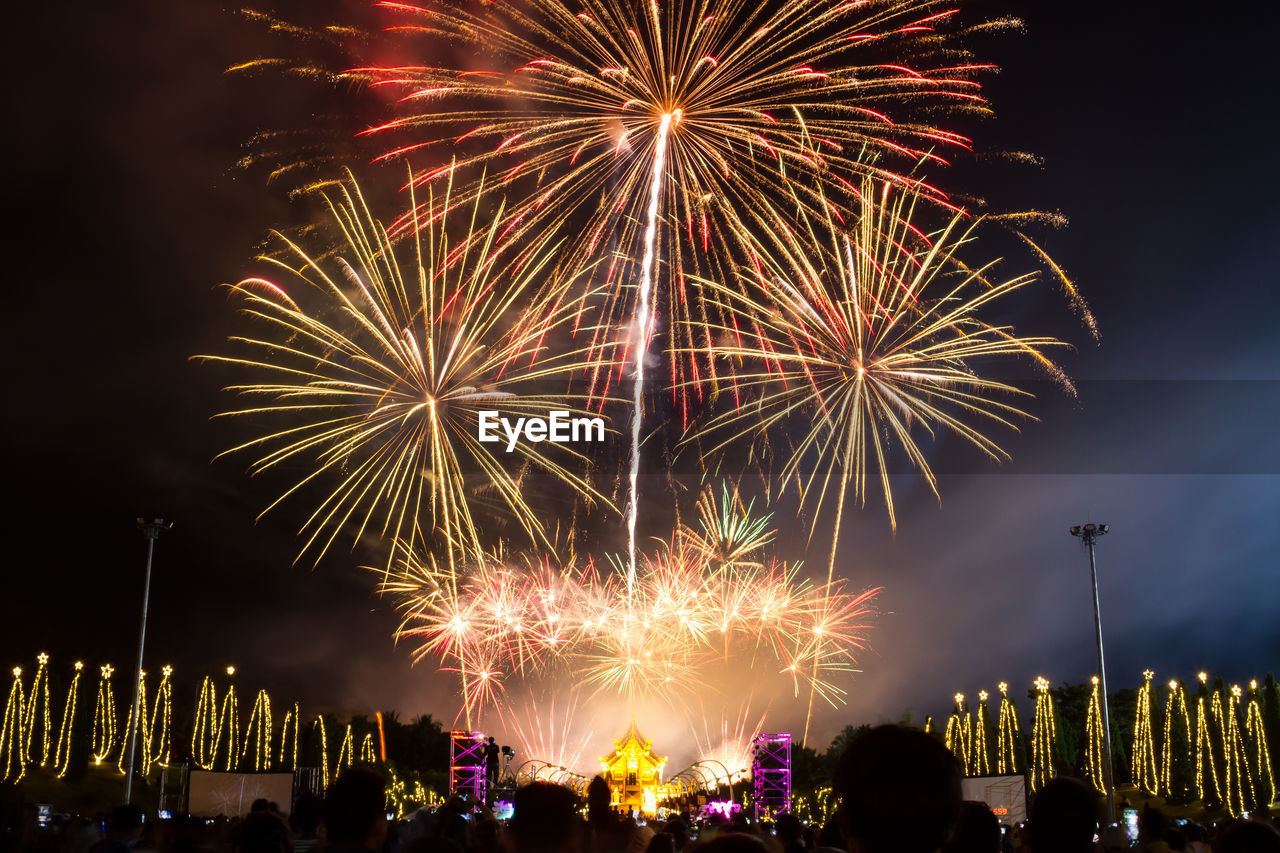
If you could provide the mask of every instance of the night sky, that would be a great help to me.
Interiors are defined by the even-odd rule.
[[[1004,68],[987,86],[998,116],[975,130],[985,147],[1035,151],[1044,167],[1012,170],[988,194],[1066,213],[1071,226],[1046,238],[1046,247],[1076,280],[1099,320],[1101,340],[1093,342],[1063,299],[1046,288],[1023,320],[1077,345],[1062,361],[1080,388],[1075,401],[1045,386],[1032,421],[1007,442],[1013,464],[942,466],[941,505],[911,477],[899,482],[899,530],[893,536],[878,504],[847,516],[839,562],[857,586],[884,586],[875,629],[847,708],[822,713],[818,741],[847,723],[947,711],[950,695],[1009,681],[1018,692],[1041,672],[1056,682],[1086,680],[1094,657],[1087,558],[1066,529],[1092,519],[1113,526],[1097,551],[1112,685],[1133,685],[1148,666],[1164,679],[1206,669],[1231,681],[1280,668],[1276,564],[1280,541],[1280,458],[1274,427],[1280,408],[1280,299],[1274,257],[1280,225],[1274,38],[1280,18],[1272,4],[1201,5],[1185,18],[1174,4],[1037,2],[994,6],[1025,18],[1027,33],[991,40],[982,52]],[[188,357],[218,350],[237,322],[221,284],[242,278],[268,229],[300,215],[283,191],[234,166],[254,132],[326,107],[222,71],[265,48],[254,28],[214,4],[125,1],[84,8],[28,3],[7,30],[5,326],[5,566],[0,588],[0,664],[27,664],[43,648],[62,666],[77,658],[123,666],[134,655],[144,543],[133,518],[154,513],[177,521],[157,546],[148,660],[174,663],[185,681],[235,662],[245,686],[354,714],[388,708],[452,719],[448,681],[392,645],[395,616],[348,557],[295,565],[290,514],[254,520],[274,492],[244,476],[244,460],[210,461],[232,441],[228,426],[209,417],[230,401],[217,390],[228,377]],[[329,3],[332,20],[367,15],[364,3]]]

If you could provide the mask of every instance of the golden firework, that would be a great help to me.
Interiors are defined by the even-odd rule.
[[[406,549],[380,589],[395,600],[403,618],[397,637],[416,642],[415,659],[431,658],[461,678],[463,711],[471,721],[488,706],[504,713],[504,679],[551,677],[559,683],[635,700],[649,696],[689,695],[705,684],[709,671],[747,659],[774,668],[799,690],[802,683],[834,705],[845,695],[839,683],[853,668],[854,655],[864,647],[871,601],[877,591],[849,592],[841,581],[817,585],[800,576],[797,566],[770,562],[711,563],[696,547],[678,543],[647,556],[629,595],[623,571],[599,571],[593,561],[564,566],[545,556],[520,559],[492,553],[455,567],[417,549]]]
[[[426,540],[439,549],[481,553],[485,532],[474,506],[482,498],[513,519],[533,541],[546,542],[542,523],[524,495],[523,480],[545,474],[587,500],[607,502],[567,463],[582,458],[572,447],[525,441],[486,443],[480,439],[481,411],[503,418],[546,417],[553,411],[586,415],[573,400],[548,388],[567,389],[569,373],[593,366],[590,358],[574,346],[555,345],[580,318],[566,294],[577,284],[573,277],[555,273],[558,242],[551,228],[535,239],[515,240],[501,202],[490,215],[487,196],[477,192],[466,206],[454,205],[449,189],[415,208],[422,216],[409,239],[397,245],[370,212],[354,180],[331,186],[322,194],[341,243],[329,256],[315,256],[279,233],[282,253],[261,258],[277,274],[247,279],[230,287],[256,333],[233,338],[249,355],[204,357],[250,371],[250,381],[229,387],[252,402],[227,414],[269,425],[263,433],[226,452],[257,452],[252,473],[304,471],[267,509],[313,488],[323,494],[302,525],[303,553],[314,549],[318,561],[344,529],[357,541],[368,531],[393,544]]]
[[[697,437],[714,437],[716,451],[738,440],[790,441],[780,479],[796,486],[802,506],[813,509],[812,535],[825,501],[834,491],[836,516],[827,575],[830,579],[847,497],[864,504],[870,478],[879,481],[892,526],[896,524],[890,479],[891,453],[901,452],[937,495],[937,482],[918,436],[951,432],[996,461],[1009,458],[987,431],[989,425],[1017,429],[1013,420],[1030,416],[1006,400],[1029,395],[1011,382],[991,377],[990,365],[1016,358],[1029,360],[1061,381],[1067,381],[1043,352],[1062,344],[1053,338],[1021,336],[1009,325],[991,323],[983,318],[1004,299],[1037,280],[1032,273],[992,282],[995,261],[976,268],[964,265],[959,253],[979,225],[959,213],[937,232],[926,233],[912,221],[919,195],[866,181],[860,191],[857,216],[847,228],[828,210],[815,218],[800,206],[785,212],[770,204],[743,213],[734,224],[752,258],[732,280],[698,282],[733,321],[720,326],[712,355],[738,364],[733,409],[708,421]],[[786,429],[799,429],[793,440]]]
[[[758,3],[753,0],[641,0],[499,0],[485,4],[448,0],[433,5],[386,1],[398,56],[423,57],[390,64],[358,63],[338,76],[389,97],[392,118],[362,131],[363,138],[379,143],[382,158],[411,157],[421,165],[411,183],[421,187],[446,178],[448,157],[486,171],[512,198],[519,229],[535,233],[570,216],[581,225],[569,262],[604,258],[608,292],[592,305],[600,319],[597,345],[629,336],[631,348],[647,344],[651,311],[670,320],[653,331],[670,337],[666,348],[670,372],[684,379],[714,380],[716,367],[705,359],[676,359],[678,343],[686,354],[710,341],[706,323],[716,319],[686,286],[687,276],[721,271],[735,238],[723,226],[732,211],[787,194],[786,176],[804,173],[853,192],[862,175],[914,187],[937,204],[954,209],[944,192],[926,182],[926,169],[972,147],[968,138],[938,123],[963,112],[990,113],[977,78],[994,67],[976,60],[963,45],[973,30],[1017,26],[1013,19],[990,19],[966,26],[952,0],[892,0],[877,4],[820,0]],[[662,260],[669,267],[651,310],[645,298]],[[330,79],[306,63],[283,63],[296,73]],[[278,66],[278,60],[264,59],[238,65],[236,71]],[[592,378],[607,385],[622,374],[603,368]],[[810,191],[802,201],[815,209],[829,201]],[[398,220],[395,228],[414,227],[413,213]],[[307,37],[329,42],[333,35],[319,30]]]

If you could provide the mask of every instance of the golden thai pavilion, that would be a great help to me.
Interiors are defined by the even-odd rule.
[[[614,740],[615,748],[610,754],[600,759],[603,775],[612,792],[611,802],[615,807],[629,812],[638,811],[643,814],[652,815],[656,812],[658,802],[672,793],[672,786],[662,782],[662,775],[667,759],[656,754],[652,748],[652,742],[639,733],[633,720],[629,729],[621,738]]]

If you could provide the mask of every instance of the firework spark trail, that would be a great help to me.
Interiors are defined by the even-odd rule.
[[[553,691],[547,696],[538,698],[531,688],[520,706],[511,708],[503,721],[514,730],[522,753],[530,758],[542,759],[559,766],[573,770],[579,767],[582,755],[594,734],[594,716],[584,723],[578,719],[579,703],[579,690],[571,690],[563,704],[557,708],[557,693]]]
[[[553,267],[558,244],[553,231],[531,241],[502,240],[503,206],[481,225],[482,195],[460,213],[469,228],[457,243],[450,241],[450,194],[431,198],[423,209],[432,215],[399,247],[369,210],[353,179],[325,198],[340,239],[341,256],[328,263],[280,235],[283,252],[260,259],[275,268],[282,284],[262,278],[247,279],[231,288],[259,334],[232,338],[249,355],[201,357],[252,371],[252,382],[229,387],[252,401],[226,414],[275,423],[226,453],[249,450],[260,453],[252,471],[285,470],[301,459],[310,467],[267,510],[313,485],[331,487],[303,525],[304,551],[315,551],[317,562],[344,530],[376,533],[389,543],[388,566],[401,548],[426,537],[447,551],[449,565],[485,548],[475,482],[481,478],[493,497],[488,500],[535,541],[547,540],[541,520],[524,496],[526,472],[534,470],[563,482],[588,501],[608,502],[558,457],[583,458],[570,447],[548,452],[531,443],[516,443],[512,459],[477,437],[481,411],[544,416],[555,408],[586,414],[566,396],[539,393],[539,381],[565,379],[583,366],[583,352],[552,350],[547,336],[562,335],[579,317],[565,295],[571,284],[563,277],[547,287],[543,273]]]
[[[557,659],[563,647],[583,662],[582,647],[599,653],[583,668],[598,687],[632,691],[635,684],[689,677],[709,657],[728,660],[730,637],[750,650],[766,649],[796,681],[829,701],[840,699],[830,674],[849,670],[849,645],[827,631],[831,608],[857,609],[863,601],[832,584],[846,491],[865,499],[867,474],[879,474],[892,520],[885,454],[894,443],[935,487],[914,431],[951,430],[999,459],[1003,452],[971,424],[980,418],[1005,423],[1020,411],[991,399],[1015,388],[985,378],[969,362],[1015,352],[1035,358],[1056,341],[1016,338],[1007,327],[990,327],[973,315],[984,304],[1020,284],[987,285],[984,267],[922,306],[921,289],[955,271],[946,249],[920,249],[930,238],[908,222],[882,240],[827,245],[823,225],[861,220],[897,222],[899,211],[869,208],[871,183],[909,191],[933,214],[960,211],[924,170],[971,141],[935,124],[934,115],[989,111],[976,77],[989,69],[962,48],[963,35],[1014,23],[1006,19],[964,25],[952,0],[446,0],[429,6],[380,3],[409,19],[392,29],[432,41],[422,55],[429,64],[350,68],[337,78],[396,93],[392,118],[361,135],[389,140],[378,159],[422,153],[430,164],[413,173],[409,191],[453,181],[453,168],[440,168],[441,148],[459,158],[473,182],[460,186],[459,206],[477,202],[488,179],[511,195],[505,230],[469,237],[455,247],[534,238],[558,224],[586,217],[549,270],[574,276],[605,256],[609,272],[599,289],[579,286],[554,306],[576,303],[565,325],[588,340],[590,394],[620,382],[634,357],[626,570],[598,583],[581,581],[584,616],[567,635],[537,615],[538,632],[524,632],[481,612],[491,600],[454,576],[424,609],[419,633],[439,648],[431,653],[484,678],[474,692],[463,683],[467,706],[498,699],[502,673]],[[793,444],[782,479],[798,486],[816,522],[830,485],[839,497],[826,586],[797,582],[792,570],[767,561],[739,561],[741,548],[729,538],[706,553],[730,555],[731,566],[636,554],[641,426],[651,343],[669,360],[673,395],[731,390],[745,429],[731,415],[712,423],[734,429],[733,440],[804,413],[809,431]],[[430,421],[431,474],[442,479],[416,485],[404,454],[359,468],[343,492],[322,505],[318,526],[358,518],[377,494],[391,494],[403,511],[382,524],[383,536],[422,532],[400,526],[429,497],[434,521],[438,497],[445,523],[479,552],[479,539],[458,480],[440,475],[458,465],[443,396],[418,394],[434,370],[409,384],[415,407],[396,423]],[[549,544],[520,495],[526,484],[509,477],[501,495],[532,540]],[[397,238],[429,228],[437,215],[413,201],[390,231]],[[361,434],[352,435],[324,461],[327,468],[359,460]],[[780,623],[740,616],[749,601],[779,602]],[[495,290],[468,291],[473,297],[429,316],[485,309]],[[264,462],[276,462],[327,441],[330,435],[295,443]],[[472,49],[483,67],[440,67]],[[725,645],[722,659],[706,638],[718,623]],[[733,278],[749,252],[756,273]],[[461,620],[452,642],[443,619]],[[970,237],[953,221],[955,246]],[[818,456],[806,479],[800,459]],[[990,288],[986,297],[968,292],[971,283]],[[685,606],[689,596],[719,604]]]
[[[687,721],[701,759],[719,764],[724,770],[730,782],[737,782],[747,777],[751,763],[751,744],[754,737],[762,731],[768,714],[767,708],[756,717],[750,710],[755,697],[753,689],[740,703],[736,714],[730,716],[723,710],[716,712],[709,711],[703,703],[699,702],[698,716],[689,713],[690,705],[684,708]],[[718,730],[710,724],[718,720]]]
[[[937,482],[919,438],[945,432],[964,440],[998,463],[1009,456],[985,430],[994,424],[1016,430],[1015,419],[1031,417],[1003,398],[1030,394],[989,374],[992,364],[1024,359],[1064,383],[1066,379],[1044,352],[1062,344],[1053,338],[1021,336],[1011,326],[990,324],[985,318],[995,305],[1038,279],[1030,274],[1002,281],[986,279],[995,262],[969,267],[959,253],[978,227],[960,215],[930,235],[911,222],[918,196],[903,192],[893,199],[889,183],[878,187],[864,180],[857,219],[847,225],[829,208],[816,218],[800,207],[779,208],[769,204],[742,212],[736,227],[756,263],[741,270],[735,280],[701,282],[735,323],[724,325],[712,355],[740,362],[736,389],[753,400],[710,419],[700,433],[716,453],[732,442],[772,441],[766,434],[779,432],[791,447],[780,477],[797,488],[801,507],[812,507],[811,537],[827,500],[834,494],[835,515],[826,574],[832,581],[846,498],[865,503],[868,474],[878,478],[891,525],[895,520],[889,473],[894,452],[901,452],[937,495]],[[809,648],[795,672],[811,679],[805,739],[821,683],[817,669],[831,642],[830,625],[815,619]],[[787,428],[793,425],[804,427],[794,438]]]
[[[685,530],[656,555],[646,555],[630,599],[620,572],[598,571],[593,562],[557,568],[543,555],[522,563],[491,554],[456,572],[432,555],[407,554],[381,588],[394,597],[404,618],[397,635],[419,643],[414,659],[435,658],[443,670],[467,677],[462,695],[468,719],[475,719],[488,706],[505,718],[506,686],[513,679],[553,679],[557,684],[627,699],[696,695],[709,673],[743,660],[789,679],[797,692],[805,682],[833,706],[840,703],[846,691],[836,683],[853,671],[853,655],[864,646],[870,603],[878,591],[849,592],[842,581],[817,585],[800,576],[796,566],[755,562],[756,553],[740,563],[708,563]]]
[[[381,93],[391,115],[357,136],[379,141],[377,160],[426,155],[409,184],[420,187],[443,178],[436,151],[449,152],[475,173],[484,172],[509,194],[515,230],[530,234],[570,218],[585,218],[572,240],[567,267],[608,256],[607,293],[587,306],[603,331],[592,342],[607,345],[636,316],[634,287],[647,226],[645,189],[660,156],[668,173],[659,226],[670,275],[651,280],[655,305],[668,312],[670,343],[663,347],[686,428],[692,415],[686,380],[695,380],[698,395],[733,376],[706,355],[717,318],[699,288],[687,288],[688,276],[720,277],[732,268],[736,238],[724,227],[736,208],[757,206],[764,199],[799,203],[815,214],[823,203],[848,211],[846,194],[828,200],[785,185],[796,173],[851,191],[861,175],[917,189],[941,209],[957,209],[924,171],[973,146],[968,138],[939,124],[939,115],[989,114],[978,77],[993,69],[965,49],[965,34],[1019,26],[1013,18],[966,21],[952,0],[888,0],[872,3],[813,0],[497,0],[485,4],[444,0],[434,4],[377,3],[399,19],[385,31],[406,40],[405,61],[385,66],[357,51],[347,69],[324,76]],[[626,357],[590,374],[593,391],[623,381]],[[242,71],[281,65],[279,60],[264,59],[237,66]],[[399,234],[415,225],[410,212],[391,228]],[[332,27],[303,36],[328,44]],[[290,70],[313,77],[312,62]],[[461,67],[455,57],[476,57]]]
[[[982,427],[993,424],[1016,430],[1014,419],[1031,417],[1002,398],[1030,395],[1011,383],[991,378],[983,368],[1016,360],[1028,361],[1072,392],[1069,380],[1044,352],[1064,345],[1054,338],[1021,336],[1010,326],[988,324],[983,315],[1017,291],[1038,281],[1033,273],[995,282],[986,278],[995,263],[968,267],[957,254],[972,238],[977,225],[960,216],[928,236],[912,223],[916,197],[906,193],[891,202],[888,184],[878,193],[866,182],[857,222],[850,228],[838,223],[829,211],[817,218],[768,206],[747,213],[736,225],[758,264],[741,270],[735,282],[701,282],[729,315],[740,319],[711,351],[718,357],[740,360],[739,390],[756,394],[753,402],[712,418],[699,433],[705,438],[722,431],[729,434],[711,448],[713,453],[736,441],[755,441],[798,421],[805,429],[782,468],[781,480],[796,485],[802,505],[813,507],[812,537],[825,501],[835,492],[836,516],[827,571],[832,578],[846,497],[865,503],[868,475],[878,478],[891,525],[896,527],[889,473],[895,444],[937,495],[937,482],[916,434],[953,433],[998,463],[1009,456]],[[728,336],[748,324],[754,331]]]
[[[667,138],[674,118],[678,122],[679,110],[662,115],[657,137],[655,155],[649,193],[648,219],[645,234],[639,298],[635,314],[636,340],[634,345],[635,367],[631,432],[631,463],[629,475],[628,534],[628,599],[632,597],[636,570],[635,540],[638,511],[638,496],[637,485],[640,462],[640,439],[643,416],[643,395],[645,372],[645,361],[651,329],[649,302],[656,256],[656,236],[661,186],[664,179]]]

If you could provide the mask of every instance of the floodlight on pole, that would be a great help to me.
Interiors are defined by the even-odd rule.
[[[1102,761],[1103,781],[1107,803],[1107,822],[1115,819],[1115,791],[1113,776],[1109,713],[1109,704],[1105,672],[1103,639],[1100,615],[1100,602],[1095,559],[1095,544],[1098,537],[1109,532],[1109,525],[1089,523],[1070,527],[1070,534],[1081,539],[1088,550],[1092,585],[1097,657],[1097,673],[1099,681],[1103,751]]]
[[[133,776],[135,768],[138,732],[142,727],[141,716],[145,709],[140,708],[141,698],[141,682],[153,557],[155,542],[162,530],[170,530],[173,526],[173,522],[158,518],[151,519],[137,518],[137,526],[147,539],[147,547],[137,660],[134,673],[132,710],[131,715],[132,724],[128,734],[124,797],[126,804],[131,802]]]

